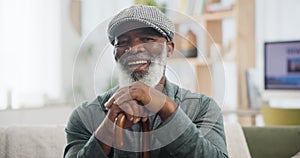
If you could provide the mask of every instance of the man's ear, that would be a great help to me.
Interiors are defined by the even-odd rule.
[[[171,42],[167,42],[167,57],[169,57],[173,54],[174,50],[174,42],[170,41]]]

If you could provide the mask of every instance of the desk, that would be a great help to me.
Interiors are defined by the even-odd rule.
[[[235,114],[237,116],[238,120],[239,123],[243,126],[252,126],[256,125],[256,116],[261,114],[260,109],[234,109],[224,108],[223,107],[222,112],[224,116],[232,114]]]
[[[222,111],[224,115],[227,114],[235,114],[243,116],[252,116],[259,115],[260,113],[260,109],[229,109],[226,108],[222,109]]]

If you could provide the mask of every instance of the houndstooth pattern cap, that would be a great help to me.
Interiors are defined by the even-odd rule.
[[[156,30],[168,39],[168,41],[172,41],[174,36],[175,28],[174,23],[163,13],[157,8],[152,6],[138,5],[134,5],[130,7],[123,10],[114,16],[113,18],[110,22],[108,26],[108,30],[107,31],[109,40],[113,45],[114,39],[114,38],[124,33],[134,29],[146,27],[150,27]]]

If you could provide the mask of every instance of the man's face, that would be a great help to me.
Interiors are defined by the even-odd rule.
[[[171,51],[173,51],[173,42],[167,42],[166,38],[152,28],[140,28],[133,30],[129,31],[115,38],[114,48],[114,55],[121,72],[119,72],[123,74],[120,80],[124,80],[129,82],[140,81],[150,82],[151,86],[156,82],[157,78],[161,78],[163,76],[166,63],[166,58]]]

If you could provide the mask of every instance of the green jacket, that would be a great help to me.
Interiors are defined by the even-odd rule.
[[[160,118],[155,115],[150,116],[149,118],[152,129],[151,130],[151,157],[155,158],[159,157],[164,158],[172,157],[196,158],[205,157],[209,158],[228,157],[227,153],[225,136],[223,124],[223,119],[220,108],[213,99],[201,94],[193,93],[178,86],[168,81],[167,80],[163,90],[163,93],[172,99],[179,107],[174,114],[165,121],[161,121]],[[95,131],[104,118],[107,112],[104,107],[104,103],[110,98],[117,89],[115,88],[99,96],[92,103],[85,103],[75,109],[71,115],[66,128],[67,140],[68,143],[65,149],[64,157],[67,158],[103,158],[107,157],[102,150],[97,139],[94,134]],[[132,131],[141,131],[140,124],[136,124],[130,129],[126,130],[125,137],[126,135],[130,143],[128,149],[120,150],[114,148],[108,157],[119,157],[138,158],[142,155],[138,148],[141,144],[140,140],[140,136]],[[130,144],[134,144],[131,148]]]

